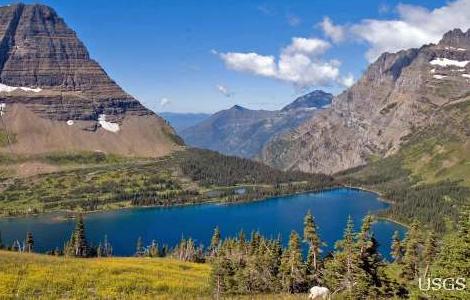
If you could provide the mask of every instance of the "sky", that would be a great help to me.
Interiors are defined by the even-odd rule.
[[[216,0],[132,0],[93,0],[44,0],[24,2],[51,5],[86,45],[92,58],[98,61],[110,76],[128,92],[154,111],[191,112],[211,113],[237,104],[253,109],[279,109],[301,95],[318,88],[337,95],[357,80],[368,66],[384,51],[392,52],[429,43],[437,43],[444,32],[457,27],[467,30],[470,26],[470,0],[439,1],[415,0],[379,0],[375,1],[313,0],[280,1]],[[13,3],[10,1],[0,1],[1,5]]]

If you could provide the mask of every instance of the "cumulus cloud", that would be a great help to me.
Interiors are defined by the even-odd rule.
[[[336,60],[324,61],[320,56],[331,47],[330,43],[321,39],[311,38],[294,37],[289,45],[283,48],[277,58],[271,55],[263,55],[252,52],[246,53],[231,52],[225,53],[214,52],[222,59],[227,67],[233,70],[251,73],[257,75],[276,79],[292,83],[298,88],[306,88],[314,86],[328,86],[334,84],[343,84],[339,70],[340,62]]]
[[[164,97],[160,99],[160,105],[161,107],[165,107],[171,103],[171,102],[168,98]]]
[[[352,35],[369,44],[369,48],[366,54],[366,58],[370,61],[374,61],[382,52],[395,52],[404,49],[422,46],[424,44],[433,43],[437,43],[445,32],[455,28],[460,28],[466,31],[470,26],[470,0],[459,0],[450,2],[446,5],[432,10],[419,6],[399,4],[396,9],[398,15],[397,19],[387,20],[367,19],[351,26],[349,29]]]
[[[217,91],[218,91],[223,95],[226,97],[230,97],[234,94],[225,86],[220,84],[218,85],[216,85],[216,87]]]
[[[326,36],[336,43],[342,42],[345,38],[345,29],[343,26],[337,25],[334,24],[329,17],[324,17],[323,21],[319,24],[323,31]]]
[[[240,71],[250,72],[257,75],[272,77],[276,76],[276,69],[275,58],[272,56],[266,56],[251,52],[252,53],[245,53],[229,52],[227,53],[220,53],[220,57],[222,58],[225,63],[227,67],[233,70]]]

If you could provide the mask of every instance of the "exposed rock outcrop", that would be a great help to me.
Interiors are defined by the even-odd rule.
[[[29,5],[17,4],[0,8],[0,83],[4,88],[0,88],[0,103],[6,103],[5,124],[16,137],[16,143],[8,149],[18,154],[30,154],[54,151],[102,151],[128,155],[160,156],[178,148],[179,140],[172,128],[162,119],[120,88],[90,56],[84,45],[53,9],[44,5]],[[102,125],[114,123],[113,127]],[[104,117],[108,123],[103,124]]]
[[[262,160],[270,165],[283,169],[294,169],[303,171],[332,173],[365,164],[372,157],[383,157],[396,153],[407,136],[417,130],[435,123],[437,112],[447,105],[461,101],[468,101],[470,94],[470,30],[464,33],[459,28],[445,34],[442,40],[436,45],[426,45],[418,49],[411,49],[393,53],[384,53],[370,66],[360,80],[347,90],[333,99],[332,107],[321,112],[294,130],[272,141],[263,149]]]

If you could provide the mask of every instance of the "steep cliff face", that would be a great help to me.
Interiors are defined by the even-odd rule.
[[[303,124],[295,130],[273,141],[264,148],[262,158],[268,164],[284,169],[298,169],[303,171],[333,173],[364,164],[373,157],[385,157],[397,152],[404,140],[420,129],[438,124],[442,117],[443,108],[458,102],[469,101],[470,89],[470,30],[465,33],[458,28],[447,33],[437,45],[426,45],[418,49],[411,49],[394,53],[383,53],[367,70],[361,79],[349,89],[333,99],[332,107],[320,113]]]
[[[0,103],[5,103],[4,116],[5,130],[15,137],[15,142],[7,147],[0,148],[0,152],[10,151],[16,154],[32,154],[53,151],[101,151],[126,155],[160,156],[170,152],[178,147],[178,138],[164,120],[143,106],[134,98],[122,90],[90,56],[84,45],[52,8],[42,5],[28,5],[18,4],[0,8]]]
[[[298,126],[314,114],[325,107],[331,104],[332,95],[321,91],[315,91],[298,98],[290,104],[278,111],[256,110],[251,110],[237,105],[227,110],[220,111],[203,121],[182,131],[181,135],[187,144],[220,152],[229,155],[234,155],[247,158],[257,158],[266,143],[274,137]]]

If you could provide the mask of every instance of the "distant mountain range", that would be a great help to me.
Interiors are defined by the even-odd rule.
[[[175,129],[178,134],[182,132],[186,128],[193,126],[207,119],[212,114],[200,113],[186,113],[164,112],[160,112],[159,115],[169,122],[171,126]]]
[[[248,158],[253,158],[259,155],[265,145],[273,138],[298,126],[314,115],[316,110],[321,110],[330,105],[333,95],[317,90],[298,98],[290,104],[278,111],[258,110],[252,110],[236,105],[229,109],[220,111],[214,114],[205,120],[191,127],[184,129],[179,133],[186,143],[192,146],[209,149],[229,155],[233,155]]]

